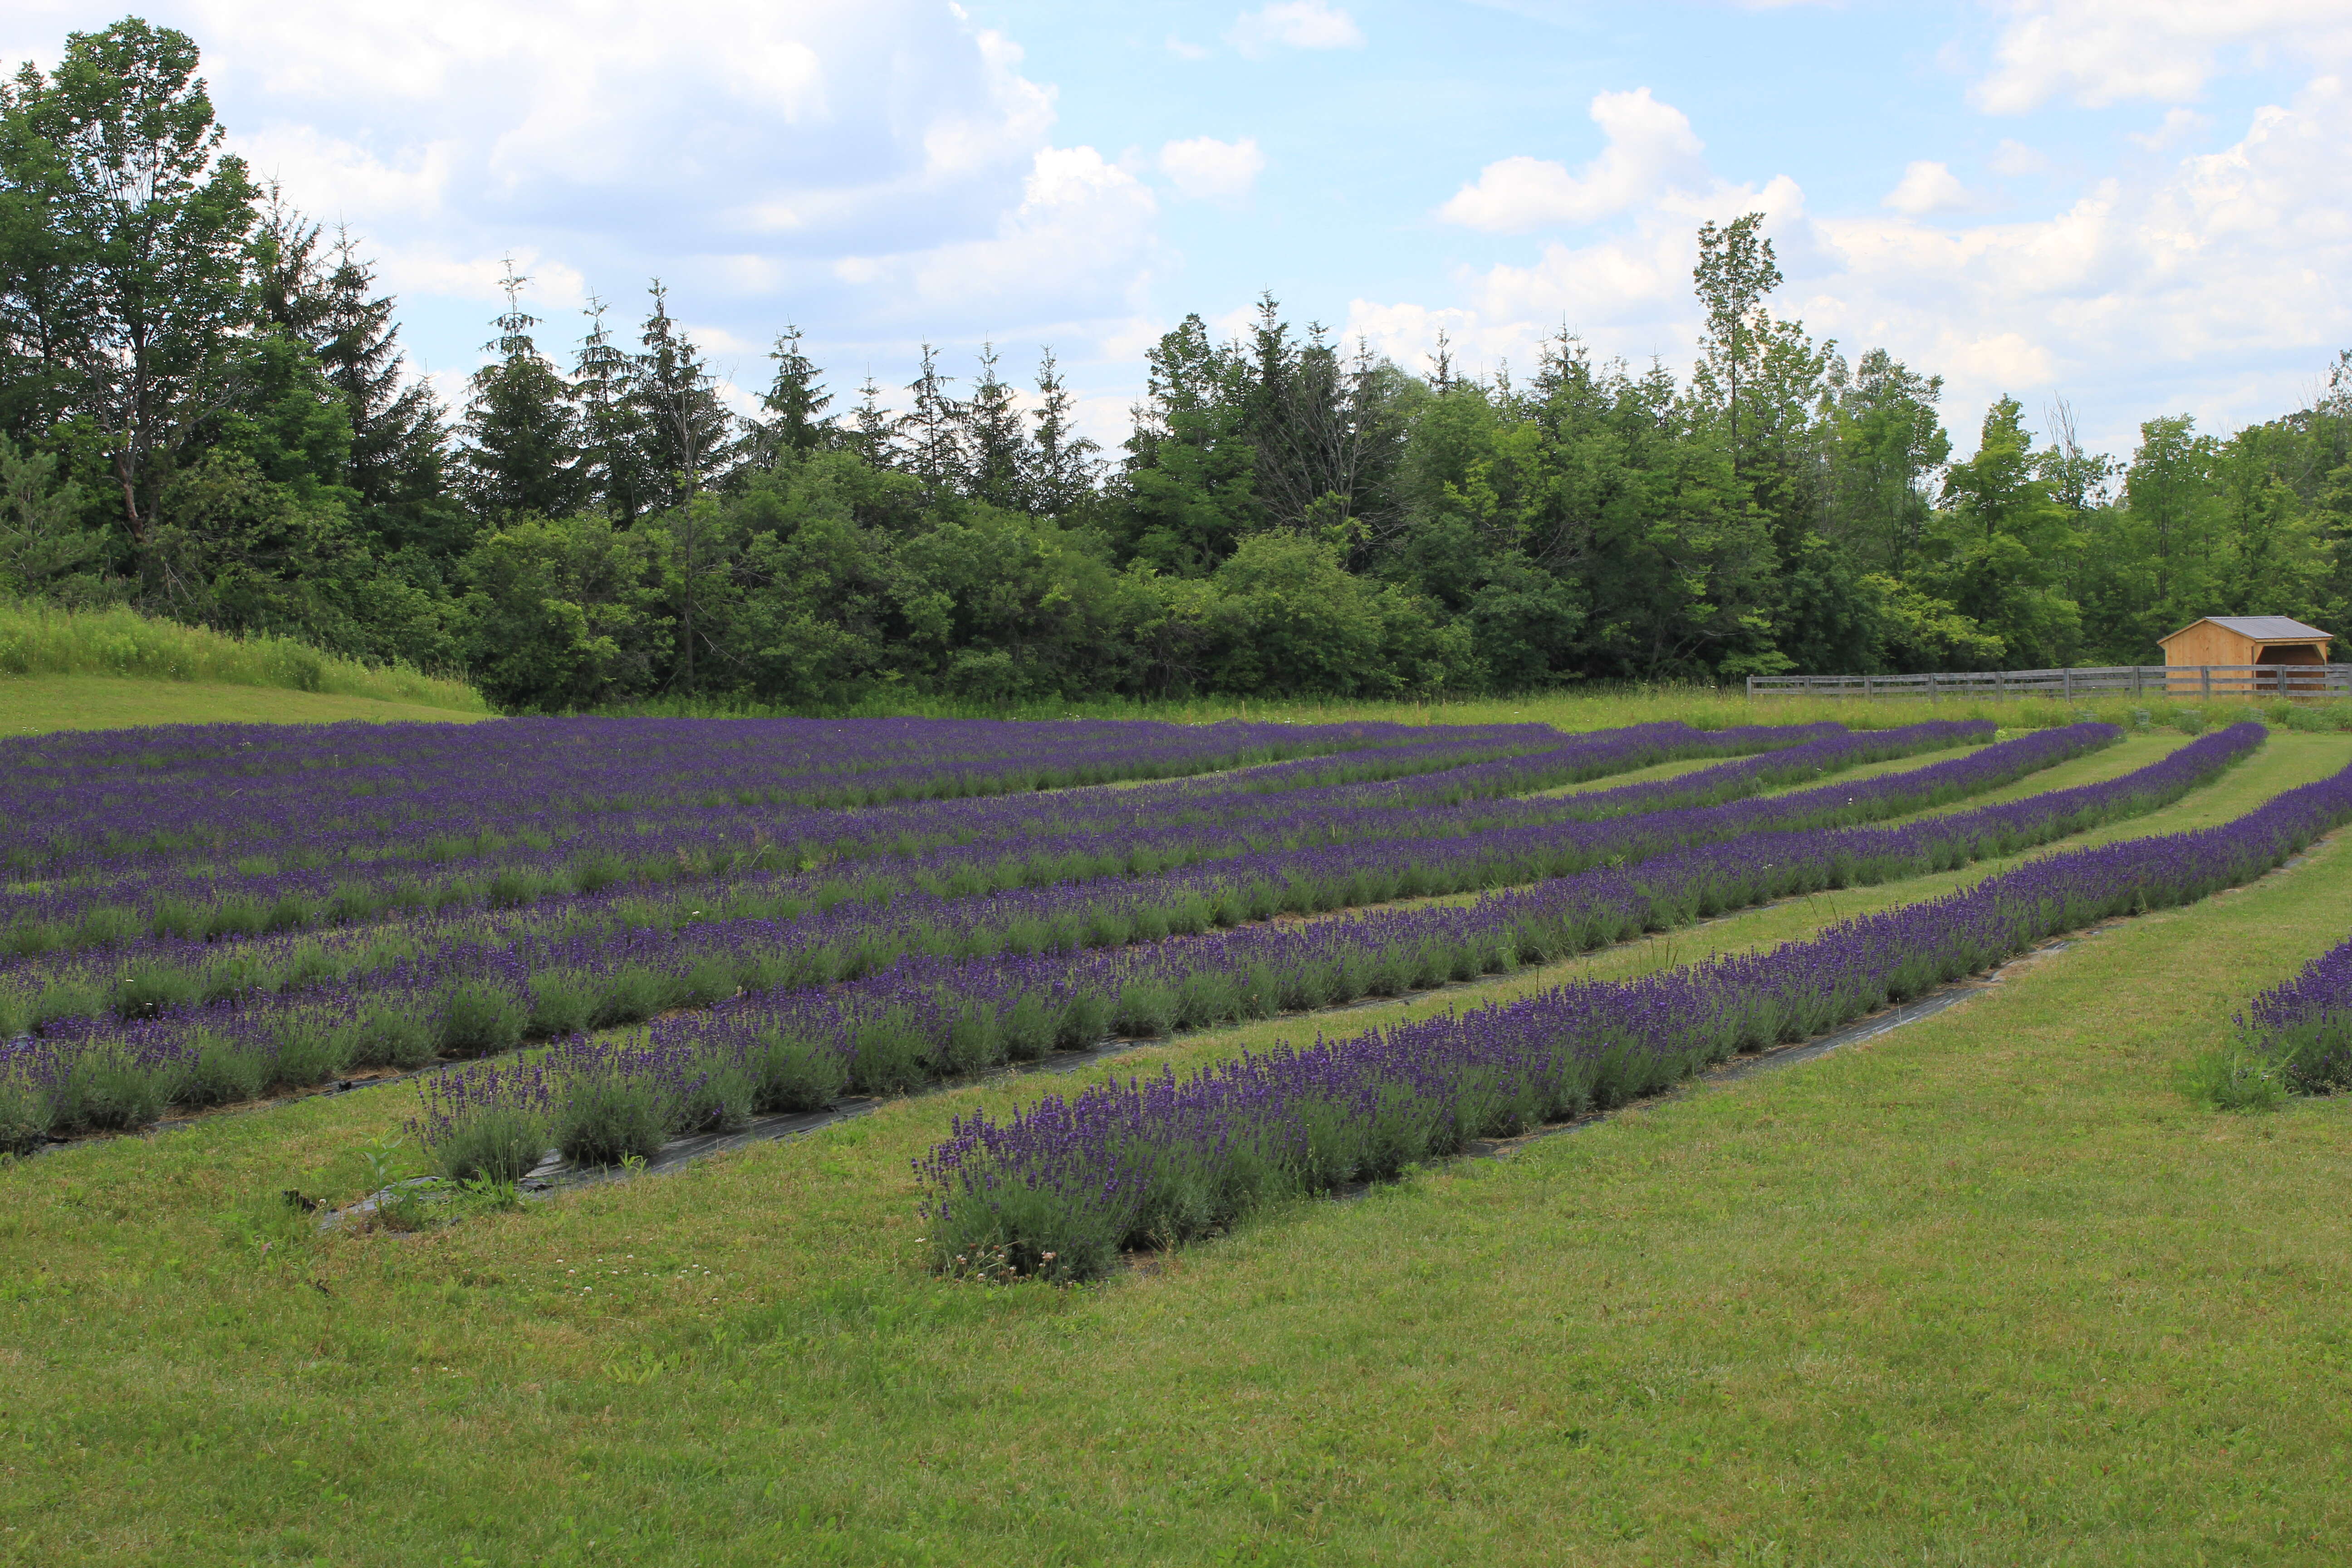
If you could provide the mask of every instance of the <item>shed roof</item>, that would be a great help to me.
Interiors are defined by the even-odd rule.
[[[2210,622],[2255,642],[2269,643],[2288,643],[2334,640],[2330,634],[2286,616],[2206,616],[2158,640],[2168,642],[2198,626]]]

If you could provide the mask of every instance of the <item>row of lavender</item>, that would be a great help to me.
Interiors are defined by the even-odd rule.
[[[1776,835],[1690,849],[1630,870],[1610,869],[1484,899],[1467,907],[1384,911],[1304,927],[1259,927],[1129,952],[955,963],[915,960],[834,992],[746,998],[694,1016],[662,1020],[645,1037],[618,1045],[572,1038],[534,1063],[480,1065],[429,1079],[418,1132],[453,1173],[512,1174],[534,1163],[550,1139],[572,1158],[593,1161],[648,1152],[668,1136],[767,1110],[815,1110],[848,1089],[887,1093],[924,1079],[1094,1044],[1107,1033],[1139,1036],[1406,991],[1541,962],[1773,897],[1896,879],[2013,850],[2173,801],[2262,743],[2260,725],[2221,731],[2124,778],[1897,827]]]
[[[1121,1249],[1180,1240],[1223,1226],[1269,1198],[1381,1178],[1482,1136],[1505,1135],[1654,1091],[1737,1052],[1797,1040],[1989,965],[2044,938],[2108,917],[2183,903],[2255,877],[2352,816],[2352,768],[2286,794],[2226,826],[2049,856],[1944,897],[1839,924],[1767,953],[1727,958],[1628,984],[1588,984],[1302,1049],[1283,1047],[1180,1079],[1104,1086],[1066,1100],[1052,1096],[1002,1124],[973,1115],[919,1164],[936,1266],[951,1271],[982,1258],[1023,1271],[1078,1278],[1103,1271]]]
[[[1692,843],[1892,816],[1994,787],[2118,738],[2110,726],[2037,732],[1959,760],[1861,783],[1717,806],[1426,840],[1403,839],[1234,858],[1182,876],[1112,879],[957,900],[903,891],[882,907],[851,903],[785,918],[709,919],[666,928],[634,924],[628,900],[612,900],[603,921],[574,909],[561,924],[522,915],[237,943],[151,942],[96,956],[19,962],[0,981],[0,1036],[30,1029],[89,1046],[131,1029],[156,1049],[204,1032],[243,1039],[250,1052],[277,1033],[310,1031],[310,1016],[362,989],[372,997],[365,1017],[395,1017],[398,1025],[362,1028],[358,1060],[407,1063],[440,1051],[479,1055],[530,1038],[622,1023],[730,994],[830,984],[879,969],[908,954],[948,956],[1126,945],[1272,917],[1530,881],[1609,863],[1627,864]],[[1876,737],[1843,737],[1790,751],[1804,768],[1950,742],[1950,727],[1925,726]]]
[[[2294,978],[2256,996],[2237,1020],[2240,1050],[2228,1056],[2250,1055],[2280,1087],[2305,1093],[2326,1093],[2352,1088],[2352,942],[2345,942],[2313,961]],[[2226,1093],[2213,1097],[2224,1103],[2233,1102]]]
[[[0,865],[20,875],[102,870],[129,858],[246,851],[381,854],[389,845],[509,833],[531,825],[551,832],[604,816],[671,810],[677,804],[816,809],[1191,775],[1304,755],[1439,742],[1491,757],[1556,743],[1556,733],[1541,724],[1439,728],[1376,723],[1326,725],[1101,721],[510,719],[469,725],[195,726],[0,740]]]
[[[517,907],[613,890],[659,889],[677,910],[700,912],[713,898],[789,879],[795,893],[814,866],[828,868],[813,889],[905,875],[940,891],[1049,882],[1126,868],[1117,848],[1143,834],[1180,833],[1196,857],[1231,829],[1230,847],[1386,834],[1398,809],[1444,805],[1467,823],[1477,801],[1588,780],[1665,762],[1782,750],[1844,735],[1836,725],[1704,731],[1658,723],[1529,747],[1524,736],[1475,731],[1166,785],[1063,792],[905,807],[782,813],[765,806],[630,813],[555,832],[525,827],[459,841],[446,833],[406,846],[441,858],[425,861],[368,838],[376,858],[287,866],[284,857],[243,858],[236,866],[134,859],[99,874],[0,892],[0,951],[26,954],[110,944],[148,935],[199,940],[364,922],[425,912]],[[943,863],[866,869],[859,862],[905,860],[931,852]],[[1725,799],[1769,781],[1718,780]],[[1654,809],[1648,801],[1627,800],[1604,809]],[[1513,754],[1488,761],[1505,740]],[[1802,776],[1795,763],[1777,776]]]

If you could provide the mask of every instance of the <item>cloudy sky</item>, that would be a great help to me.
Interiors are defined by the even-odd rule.
[[[926,340],[960,373],[984,340],[1021,370],[1053,345],[1101,436],[1121,435],[1149,342],[1189,310],[1237,328],[1258,291],[1417,368],[1443,327],[1470,366],[1531,365],[1538,342],[1565,324],[1601,353],[1687,367],[1696,321],[1688,281],[1699,223],[1763,209],[1789,279],[1777,304],[1853,353],[1877,344],[1948,380],[1947,419],[1964,451],[1990,397],[2072,401],[2089,437],[2123,454],[2143,417],[2185,411],[2222,430],[2306,402],[2352,331],[2352,8],[2339,0],[2011,0],[1948,4],[1589,4],[1577,0],[1277,0],[1246,8],[1180,0],[686,0],[662,6],[594,0],[163,0],[143,13],[195,37],[233,145],[310,213],[359,232],[398,295],[412,355],[451,387],[479,361],[503,255],[530,273],[544,344],[566,355],[592,292],[634,320],[651,276],[738,384],[763,383],[768,342],[793,321],[844,394],[866,374],[901,384]],[[0,16],[0,55],[51,62],[68,30],[102,26],[121,11],[76,0],[14,0]]]

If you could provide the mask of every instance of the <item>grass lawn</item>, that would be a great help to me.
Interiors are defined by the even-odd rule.
[[[165,681],[99,675],[0,676],[0,736],[70,730],[109,729],[173,723],[383,721],[474,721],[492,715],[393,700],[231,684]]]
[[[2169,1081],[2243,999],[2352,931],[2352,881],[2341,837],[2251,889],[2114,927],[2022,965],[1961,1006],[1817,1062],[1675,1096],[1499,1161],[1449,1164],[1351,1203],[1302,1204],[1079,1290],[940,1284],[919,1270],[909,1163],[963,1110],[1002,1110],[1084,1080],[1003,1079],[903,1101],[836,1129],[418,1237],[312,1237],[276,1194],[361,1190],[360,1140],[394,1132],[415,1100],[400,1087],[211,1121],[157,1139],[97,1142],[0,1169],[0,1563],[2340,1563],[2352,1554],[2350,1106],[2325,1100],[2256,1120],[2193,1110]],[[1630,973],[1711,949],[1769,942],[1983,876],[1983,868],[1770,907],[1475,991],[1503,995],[1570,973]],[[2089,841],[2205,825],[2352,761],[2352,737],[2283,735],[2213,786]],[[1273,1038],[1361,1028],[1475,996],[1469,986],[1433,998],[1191,1037],[1122,1058],[1118,1072],[1195,1065]],[[2019,785],[2025,794],[2138,766],[2168,742],[2137,741]]]

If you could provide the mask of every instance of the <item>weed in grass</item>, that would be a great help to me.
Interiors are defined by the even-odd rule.
[[[2195,1102],[2217,1111],[2255,1112],[2279,1110],[2290,1097],[2284,1064],[2239,1041],[2204,1050],[2178,1068],[2178,1082],[2182,1093]]]

